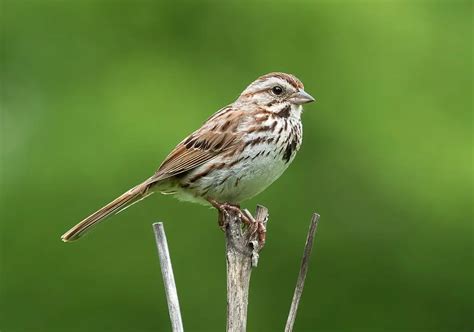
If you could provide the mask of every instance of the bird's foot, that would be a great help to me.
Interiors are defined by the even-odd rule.
[[[260,249],[264,246],[266,239],[266,221],[268,220],[256,220],[248,210],[244,209],[243,213],[248,222],[247,221],[248,230],[250,233],[250,237],[252,237],[256,236]]]
[[[229,210],[239,215],[244,225],[246,225],[251,238],[257,239],[260,249],[264,246],[266,238],[266,220],[256,220],[248,210],[244,209],[242,210],[239,205],[236,205],[228,203],[220,203],[212,199],[209,199],[210,204],[218,210],[218,224],[222,231],[226,231],[226,223]]]
[[[222,231],[225,231],[226,227],[226,222],[229,211],[232,211],[236,213],[237,213],[242,219],[244,215],[239,205],[236,205],[228,203],[220,203],[212,199],[208,200],[211,205],[218,210],[218,224]]]

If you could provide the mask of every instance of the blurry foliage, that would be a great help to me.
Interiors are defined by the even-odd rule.
[[[305,138],[301,151],[288,171],[264,193],[244,204],[247,208],[261,202],[271,210],[267,247],[252,280],[249,313],[249,331],[279,331],[284,326],[310,216],[315,209],[322,216],[308,278],[296,324],[297,331],[369,329],[467,330],[473,328],[472,93],[472,1],[287,1],[231,2],[2,0],[1,5],[1,207],[0,330],[5,331],[166,331],[170,327],[151,226],[152,221],[165,221],[187,331],[222,331],[225,324],[225,269],[223,237],[216,224],[215,211],[157,195],[115,217],[78,243],[65,246],[58,237],[78,220],[151,174],[174,145],[223,105],[229,104],[255,77],[274,70],[295,73],[318,102],[307,106],[304,115]]]

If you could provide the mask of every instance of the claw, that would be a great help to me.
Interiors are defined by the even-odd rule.
[[[266,228],[263,222],[258,222],[258,238],[259,246],[262,247],[265,245],[266,237]]]
[[[225,223],[227,212],[225,211],[218,210],[218,224],[219,228],[223,231],[225,231],[226,226]]]
[[[209,203],[218,210],[218,224],[222,231],[226,231],[226,222],[229,210],[238,213],[243,223],[247,225],[250,236],[252,239],[256,235],[260,249],[264,246],[266,238],[266,231],[265,224],[266,220],[256,220],[252,215],[247,209],[240,209],[240,206],[227,203],[220,203],[212,199],[208,199]]]
[[[218,224],[221,229],[221,230],[225,231],[226,227],[226,222],[228,214],[228,211],[232,211],[237,212],[240,217],[242,217],[242,211],[241,211],[239,206],[234,205],[227,203],[220,203],[212,199],[208,199],[209,203],[215,208],[218,210]]]

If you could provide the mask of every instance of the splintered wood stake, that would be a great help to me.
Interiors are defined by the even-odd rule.
[[[291,305],[289,314],[285,328],[285,332],[292,332],[299,304],[303,290],[309,263],[309,259],[311,254],[315,232],[316,234],[319,219],[320,215],[314,212],[311,222],[307,237],[303,256],[300,269],[298,278]]]
[[[257,266],[258,261],[258,253],[262,248],[258,240],[258,236],[257,232],[251,232],[242,228],[243,225],[240,213],[231,210],[225,215],[226,247],[227,285],[227,317],[226,332],[242,332],[246,331],[249,286],[252,268]],[[268,210],[262,206],[257,206],[255,221],[262,222],[265,226],[268,218]]]
[[[170,318],[173,332],[184,332],[183,327],[179,303],[176,285],[174,278],[168,246],[166,236],[164,229],[163,223],[159,222],[153,224],[153,228],[157,247],[163,280],[166,294]]]

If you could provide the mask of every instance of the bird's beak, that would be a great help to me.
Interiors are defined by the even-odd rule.
[[[295,104],[298,105],[300,105],[308,103],[315,101],[315,100],[313,97],[303,90],[299,90],[299,91],[295,93],[290,97],[290,101]]]

